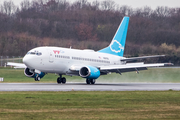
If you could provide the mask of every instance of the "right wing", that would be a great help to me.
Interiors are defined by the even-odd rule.
[[[26,65],[22,63],[18,63],[8,62],[7,65],[10,66],[14,66],[14,68],[27,68],[27,66]]]
[[[165,66],[174,65],[171,63],[160,63],[152,64],[136,63],[127,63],[129,64],[120,65],[116,65],[102,66],[98,66],[98,67],[102,73],[115,72],[120,74],[124,72],[126,72],[137,71],[137,72],[141,70],[147,70],[148,67],[156,67]]]
[[[174,65],[171,63],[163,63],[149,64],[145,64],[142,62],[140,63],[128,63],[120,65],[116,65],[100,66],[96,66],[97,69],[98,67],[99,71],[100,69],[101,75],[105,75],[110,72],[115,72],[120,74],[125,72],[129,72],[136,71],[138,72],[142,70],[147,70],[148,67],[156,67],[165,66]],[[79,75],[79,70],[86,65],[72,65],[69,70],[73,72],[71,74],[75,75]]]

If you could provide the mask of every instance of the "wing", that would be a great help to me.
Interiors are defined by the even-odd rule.
[[[74,71],[78,71],[83,67],[86,65],[72,65],[69,70]]]
[[[136,71],[138,72],[142,70],[147,70],[148,67],[156,67],[165,66],[174,65],[171,63],[163,63],[149,64],[145,64],[142,62],[140,63],[129,63],[121,65],[117,65],[101,66],[95,66],[100,70],[101,74],[101,75],[105,75],[110,72],[115,72],[120,74],[125,72],[129,72]],[[70,75],[79,75],[79,70],[86,65],[72,65],[69,70],[71,71]]]
[[[152,64],[136,63],[130,63],[122,65],[117,65],[103,66],[99,66],[99,68],[101,72],[102,73],[107,74],[109,72],[115,72],[120,74],[124,72],[126,72],[137,71],[137,72],[141,70],[147,70],[148,67],[158,67],[162,66],[173,65],[172,63],[160,63]]]
[[[160,57],[164,57],[166,55],[156,55],[152,56],[146,56],[138,57],[126,58],[120,60],[122,61],[131,61],[141,59],[153,58]]]
[[[78,64],[80,65],[75,64],[77,65],[73,65],[68,69],[72,72],[66,73],[66,75],[75,76],[73,75],[78,76],[79,76],[79,72],[81,68],[85,66],[86,65]]]
[[[14,68],[26,68],[27,66],[26,65],[22,63],[18,63],[8,62],[7,65],[10,66],[14,66]]]

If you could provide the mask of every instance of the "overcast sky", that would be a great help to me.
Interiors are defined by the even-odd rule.
[[[112,0],[114,1],[121,6],[122,5],[127,5],[132,7],[133,8],[139,8],[145,6],[149,6],[153,9],[154,9],[158,6],[162,6],[175,7],[180,7],[180,0]],[[14,1],[15,5],[19,5],[22,0],[11,0]],[[3,2],[4,1],[10,1],[8,0],[0,0],[1,5]],[[66,0],[72,2],[76,1],[78,0]],[[87,0],[90,2],[94,1],[96,0]],[[102,1],[104,0],[100,0],[98,1]]]

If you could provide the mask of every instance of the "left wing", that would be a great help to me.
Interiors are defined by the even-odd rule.
[[[27,68],[27,66],[26,65],[22,63],[18,63],[8,62],[7,65],[10,66],[14,66],[14,68]]]

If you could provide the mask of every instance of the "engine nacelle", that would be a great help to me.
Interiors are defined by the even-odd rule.
[[[25,68],[24,73],[27,77],[36,78],[37,76],[41,78],[43,78],[45,74],[44,72],[40,72],[38,73],[29,69],[30,68]]]
[[[79,75],[84,78],[92,79],[96,79],[100,76],[100,72],[99,69],[95,68],[97,67],[89,66],[84,66],[86,67],[82,67],[79,72]]]

